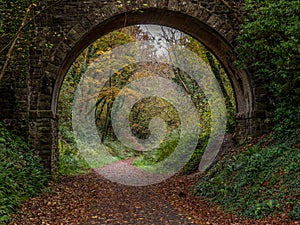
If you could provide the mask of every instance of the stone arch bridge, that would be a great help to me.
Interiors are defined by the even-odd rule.
[[[259,79],[245,71],[237,69],[233,63],[235,59],[234,49],[242,15],[240,7],[242,1],[230,0],[123,0],[63,0],[59,1],[45,0],[38,3],[42,9],[41,13],[32,21],[34,32],[30,38],[30,44],[29,51],[30,57],[27,65],[28,71],[23,79],[22,85],[18,80],[18,66],[11,69],[5,75],[1,82],[0,89],[0,117],[7,125],[19,131],[28,141],[31,147],[35,148],[45,165],[51,172],[55,172],[57,167],[57,102],[60,88],[69,67],[81,52],[89,45],[104,34],[125,26],[139,24],[155,24],[169,26],[185,32],[202,42],[206,47],[210,49],[223,65],[231,81],[235,94],[237,109],[236,117],[237,133],[242,137],[255,136],[265,131],[268,105],[266,93],[260,85]],[[3,66],[5,56],[1,55],[0,61]]]

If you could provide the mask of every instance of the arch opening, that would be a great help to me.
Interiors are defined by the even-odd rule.
[[[210,50],[222,65],[230,80],[235,93],[237,112],[237,117],[251,118],[253,106],[253,93],[248,75],[246,72],[235,67],[233,63],[235,59],[235,54],[232,45],[220,34],[210,26],[191,16],[182,13],[166,10],[150,9],[139,12],[133,12],[114,16],[98,24],[91,30],[83,35],[70,50],[66,55],[60,68],[54,88],[52,98],[51,108],[53,112],[57,112],[57,102],[60,88],[64,79],[65,75],[72,64],[82,51],[90,45],[100,37],[108,33],[126,26],[142,24],[152,24],[165,26],[174,28],[187,34],[194,38],[203,44],[206,48]]]
[[[167,144],[163,145],[157,149],[154,153],[148,153],[141,154],[141,151],[136,151],[131,148],[122,147],[123,143],[117,142],[117,138],[113,130],[113,120],[111,112],[113,107],[112,102],[117,99],[118,93],[128,84],[137,80],[157,75],[160,77],[169,79],[176,83],[193,99],[193,103],[196,107],[202,133],[198,134],[196,147],[205,148],[207,143],[201,146],[203,141],[208,139],[212,132],[212,125],[207,125],[213,121],[211,113],[208,108],[212,106],[209,97],[211,94],[204,86],[214,86],[205,79],[197,83],[197,78],[193,78],[194,74],[187,74],[192,71],[184,71],[177,67],[181,62],[175,62],[171,61],[180,59],[171,57],[173,53],[172,49],[176,45],[180,48],[187,48],[191,52],[183,51],[179,52],[192,54],[192,56],[186,55],[185,58],[191,57],[192,62],[186,62],[196,64],[195,56],[201,58],[201,62],[205,63],[205,68],[210,67],[212,75],[218,78],[216,83],[221,86],[222,97],[226,95],[224,100],[230,109],[227,108],[227,116],[232,117],[235,112],[235,105],[234,94],[227,76],[221,65],[209,50],[192,37],[184,33],[173,28],[155,25],[136,25],[122,28],[104,35],[83,51],[73,64],[71,68],[68,72],[67,80],[74,79],[71,83],[72,89],[76,88],[75,82],[79,83],[79,77],[89,75],[89,65],[92,65],[94,72],[100,73],[108,59],[119,58],[112,53],[108,53],[119,47],[136,41],[144,43],[140,47],[149,48],[153,47],[153,51],[148,54],[156,54],[149,59],[132,65],[126,62],[124,67],[120,67],[119,70],[114,70],[113,66],[118,67],[115,63],[107,72],[112,72],[113,74],[96,94],[95,118],[97,126],[97,130],[100,135],[101,142],[110,146],[108,151],[115,157],[108,158],[103,162],[94,162],[98,158],[94,156],[93,161],[88,163],[94,167],[100,167],[104,164],[114,162],[114,160],[127,158],[138,157],[134,162],[137,164],[148,165],[162,161],[174,151],[173,145],[177,145],[180,131],[180,119],[175,111],[168,104],[155,96],[151,96],[138,100],[133,106],[132,111],[129,115],[130,119],[129,123],[132,133],[142,139],[147,139],[151,134],[151,118],[158,116],[163,118],[167,122],[168,136],[166,140],[162,138]],[[95,77],[91,76],[92,83],[99,82],[102,78],[101,76]],[[64,103],[66,94],[64,93],[59,96],[64,99],[60,102],[65,107]],[[71,117],[65,114],[67,110],[61,107],[60,114],[64,113],[65,117]],[[140,94],[130,89],[129,93],[136,96]],[[128,51],[127,58],[131,55],[130,50],[134,50],[127,46]],[[202,76],[203,71],[197,71],[196,76]],[[172,60],[165,63],[163,59],[165,57]],[[232,130],[232,123],[226,127]],[[67,88],[63,86],[63,90],[67,92]],[[145,110],[142,106],[149,105]],[[88,99],[93,98],[89,93]],[[101,154],[100,159],[106,158]],[[62,146],[64,142],[60,142],[59,146]],[[229,121],[224,117],[225,123]],[[204,85],[200,82],[207,82]],[[140,111],[144,111],[141,116]],[[67,129],[71,130],[70,125]],[[82,148],[87,149],[86,145]],[[215,95],[214,101],[217,100]],[[153,41],[150,43],[145,41]]]
[[[34,146],[38,149],[42,148],[43,154],[42,158],[46,166],[50,168],[54,167],[54,171],[57,164],[57,127],[56,123],[57,105],[60,90],[65,77],[71,65],[81,53],[86,48],[99,38],[113,31],[127,26],[131,26],[141,24],[151,24],[160,25],[173,28],[183,32],[200,42],[215,56],[223,67],[231,82],[235,96],[237,129],[243,137],[253,134],[252,126],[251,124],[255,103],[251,80],[246,72],[236,68],[233,64],[235,56],[232,44],[234,41],[234,29],[229,28],[217,15],[212,15],[204,16],[204,9],[201,8],[203,15],[193,13],[193,17],[189,12],[172,11],[169,7],[163,8],[158,7],[150,8],[148,6],[142,10],[114,10],[101,14],[95,13],[84,18],[73,26],[73,28],[68,28],[69,31],[64,39],[56,45],[51,54],[49,63],[46,65],[45,72],[41,79],[43,81],[41,85],[53,84],[52,88],[47,89],[47,93],[41,95],[37,95],[36,100],[29,102],[32,113],[32,118],[37,124],[46,122],[43,126],[47,124],[51,125],[52,145],[41,143],[33,128],[29,128],[30,138]],[[222,25],[226,27],[223,31]]]

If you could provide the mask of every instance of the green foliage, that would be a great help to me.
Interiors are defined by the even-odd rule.
[[[167,132],[171,132],[173,130],[178,129],[180,125],[180,121],[178,113],[172,104],[163,99],[156,97],[148,97],[150,98],[145,98],[135,104],[131,111],[129,117],[130,125],[133,134],[139,138],[144,139],[150,137],[150,131],[148,128],[151,119],[155,117],[159,117],[165,121],[167,125]]]
[[[60,92],[58,108],[60,117],[59,124],[60,128],[59,131],[59,166],[60,174],[74,174],[83,172],[90,167],[92,168],[102,166],[104,162],[98,159],[99,155],[92,149],[86,149],[86,152],[78,152],[75,139],[72,133],[72,106],[75,92],[82,75],[85,73],[89,65],[97,62],[97,58],[113,48],[133,41],[139,30],[136,26],[135,26],[114,31],[103,36],[82,52],[73,64],[66,75]],[[120,87],[127,83],[128,76],[133,73],[131,65],[123,68],[121,72],[116,71],[116,75],[112,77],[100,93],[96,105],[96,123],[103,138],[102,142],[106,137],[107,151],[113,155],[117,155],[120,159],[129,154],[127,150],[116,142],[114,143],[110,140],[112,136],[111,132],[110,109],[112,105],[111,103],[118,92]],[[88,154],[90,166],[88,165],[83,158],[84,154]],[[115,160],[113,156],[113,159],[108,159],[106,163],[111,162],[111,160]],[[105,57],[111,57],[107,53]],[[115,149],[119,151],[116,153]]]
[[[136,157],[140,154],[139,153],[132,149],[128,148],[121,143],[120,141],[116,140],[112,140],[107,139],[104,143],[106,146],[107,147],[107,151],[114,157],[115,157],[120,160]]]
[[[300,25],[300,6],[298,0],[263,0],[259,1],[245,0],[245,22],[242,26],[242,30],[239,36],[237,49],[238,57],[237,65],[256,75],[268,92],[268,96],[274,107],[273,129],[267,140],[264,141],[264,145],[269,144],[263,147],[258,144],[235,156],[228,155],[211,169],[208,174],[201,179],[197,187],[197,193],[211,200],[220,204],[227,210],[245,216],[259,218],[270,214],[289,210],[290,219],[298,220],[300,216],[299,210],[300,162],[299,146],[300,140],[300,68],[299,45],[300,35],[299,31]]]
[[[76,144],[75,139],[73,135],[68,129],[68,128],[62,126],[61,128],[60,126],[60,131],[59,146],[58,144],[59,150],[59,174],[62,175],[70,175],[84,173],[89,169],[89,165],[87,164],[83,158],[79,153]]]
[[[61,88],[58,106],[58,111],[60,116],[59,125],[68,128],[71,132],[72,128],[71,122],[72,120],[72,106],[75,92],[78,84],[79,84],[81,77],[86,71],[89,65],[90,65],[94,62],[97,62],[97,58],[103,54],[103,53],[108,52],[113,48],[133,41],[133,37],[136,36],[138,31],[136,27],[130,27],[114,31],[106,35],[97,40],[80,54],[79,56],[72,65],[69,70],[65,77],[64,81]],[[97,121],[97,125],[103,129],[101,130],[108,129],[106,124],[110,123],[109,113],[106,113],[110,110],[111,104],[108,104],[114,99],[114,92],[108,89],[112,86],[116,86],[118,82],[123,84],[129,76],[122,77],[118,77],[121,79],[116,79],[116,75],[112,80],[109,81],[113,84],[108,83],[103,90],[99,94],[99,98],[96,104],[99,109],[96,113]],[[132,69],[129,67],[125,67],[122,71],[122,75],[131,73]],[[100,120],[102,124],[98,124]],[[103,108],[108,109],[103,111]],[[102,135],[107,137],[107,134]]]
[[[290,215],[294,218],[299,217],[299,212],[296,199],[299,199],[300,171],[300,158],[299,149],[290,147],[284,143],[280,145],[272,146],[263,148],[258,145],[249,148],[245,151],[235,156],[228,155],[214,166],[205,177],[201,179],[197,187],[197,194],[205,197],[211,201],[219,203],[228,211],[237,213],[243,216],[259,218],[275,212],[282,212],[289,205],[292,209]]]
[[[150,166],[160,162],[167,158],[171,153],[173,153],[176,148],[178,144],[179,138],[179,133],[175,131],[174,131],[168,135],[162,142],[159,146],[159,147],[151,151],[147,151],[142,154],[139,158],[134,161],[134,165],[137,166]]]
[[[177,149],[180,140],[182,145],[188,146],[193,138],[194,137],[190,136],[180,137],[179,130],[174,130],[173,132],[169,133],[165,139],[161,143],[157,148],[151,151],[144,152],[134,161],[134,165],[151,172],[162,172],[166,173],[171,172],[177,172],[179,160],[187,161],[184,165],[184,167],[180,170],[180,174],[183,175],[189,174],[197,170],[203,153],[208,141],[208,137],[204,137],[199,140],[196,150],[191,154],[189,152],[181,151]],[[176,168],[176,171],[173,170]]]
[[[290,218],[293,220],[300,220],[300,203],[298,202],[289,213]]]
[[[240,66],[247,69],[252,73],[257,75],[263,82],[268,91],[272,94],[275,107],[280,107],[279,104],[288,103],[288,105],[299,106],[300,98],[300,50],[299,46],[300,34],[300,21],[299,17],[300,13],[300,5],[298,0],[280,0],[276,1],[270,0],[255,1],[251,0],[245,0],[245,22],[242,27],[242,31],[238,39],[239,43],[237,50],[239,59],[236,63]]]
[[[186,175],[191,173],[197,171],[200,162],[203,154],[207,145],[209,137],[206,133],[203,137],[199,138],[198,142],[197,147],[193,153],[190,159],[185,166],[181,169],[180,174],[182,175]]]
[[[0,224],[7,223],[10,219],[10,215],[22,201],[31,196],[37,195],[42,189],[46,187],[48,180],[47,176],[39,161],[39,159],[31,149],[29,149],[27,144],[19,137],[14,135],[10,132],[0,123],[0,181],[1,179],[0,188]]]
[[[111,71],[113,75],[107,80],[104,86],[99,92],[97,96],[95,115],[96,119],[96,124],[102,141],[111,155],[118,159],[122,159],[140,156],[135,162],[136,165],[143,166],[157,164],[167,158],[175,149],[178,143],[179,137],[173,134],[180,128],[180,121],[179,116],[175,108],[168,102],[160,98],[152,96],[137,102],[131,110],[129,117],[131,131],[137,137],[143,139],[148,138],[150,134],[149,123],[151,119],[158,116],[166,122],[167,126],[167,137],[156,150],[144,153],[139,153],[132,149],[127,148],[117,141],[113,131],[111,117],[111,110],[113,102],[121,90],[132,81],[159,74],[162,77],[170,79],[184,89],[190,96],[198,111],[200,129],[203,131],[203,136],[209,135],[211,126],[211,117],[210,108],[206,96],[194,79],[183,71],[168,64],[153,62],[143,62],[137,63],[133,60],[131,64],[126,65],[118,71]],[[63,84],[59,102],[60,114],[60,124],[67,127],[71,132],[71,105],[75,90],[81,76],[86,70],[88,66],[99,62],[98,57],[108,59],[114,58],[111,49],[130,42],[140,40],[147,40],[151,39],[150,34],[145,33],[139,26],[131,26],[110,33],[100,38],[83,52],[73,64],[68,73]],[[166,40],[170,38],[175,42],[190,49],[201,57],[212,69],[220,85],[226,99],[226,103],[228,107],[228,117],[231,119],[229,131],[234,125],[235,103],[234,96],[229,79],[217,60],[203,45],[193,38],[173,29],[167,31],[165,27],[160,27],[162,31],[161,38]],[[197,149],[184,169],[184,173],[189,173],[195,169],[198,165],[207,142],[206,138],[202,138]],[[139,96],[138,91],[127,89],[124,95],[131,96]],[[66,145],[65,141],[60,141],[60,146],[66,149]],[[91,84],[99,81],[90,79]],[[185,137],[187,143],[190,137]],[[169,164],[176,163],[170,160]],[[170,31],[170,37],[164,36],[169,34]]]
[[[217,59],[207,48],[194,38],[188,36],[182,40],[182,44],[188,49],[193,52],[197,54],[210,67],[215,77],[219,84],[221,90],[224,97],[227,113],[227,132],[230,133],[234,132],[235,128],[235,117],[236,109],[234,93],[229,79],[226,73],[220,63]],[[199,109],[204,108],[205,103],[201,101]],[[197,90],[193,90],[194,94],[198,95],[201,91]],[[186,82],[186,86],[187,85],[192,82]],[[194,96],[191,98],[195,98]]]
[[[4,0],[0,0],[0,12],[1,16],[0,21],[0,35],[4,40],[7,39],[12,39],[17,32],[21,25],[23,19],[28,11],[27,11],[29,7],[32,3],[36,2],[36,0],[32,0],[30,1],[26,0],[8,1]]]
[[[287,102],[283,102],[278,106],[274,113],[275,117],[274,119],[275,125],[273,129],[273,136],[272,138],[278,143],[286,143],[295,144],[300,143],[300,105],[296,106],[291,104]]]

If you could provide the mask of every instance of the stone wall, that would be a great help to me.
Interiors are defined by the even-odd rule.
[[[125,26],[144,23],[152,23],[174,27],[191,35],[206,45],[222,63],[232,83],[236,95],[237,111],[237,132],[241,137],[256,136],[267,129],[267,112],[269,105],[265,91],[260,87],[259,82],[246,72],[234,67],[233,62],[235,60],[234,47],[236,43],[235,39],[238,33],[241,14],[239,1],[228,0],[229,5],[224,4],[222,0],[139,0],[124,1],[86,0],[68,0],[58,1],[48,0],[38,2],[42,13],[33,20],[34,31],[30,39],[30,61],[26,63],[28,71],[25,75],[23,83],[19,83],[19,74],[18,63],[8,71],[5,77],[1,82],[0,89],[1,99],[0,119],[13,127],[18,128],[28,140],[31,146],[35,148],[41,157],[46,167],[53,172],[57,171],[57,102],[60,88],[68,68],[81,52],[94,41],[106,33]],[[0,62],[3,63],[4,57],[0,55]],[[15,62],[19,62],[17,56]]]

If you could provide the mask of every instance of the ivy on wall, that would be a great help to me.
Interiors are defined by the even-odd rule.
[[[274,118],[275,128],[274,130],[277,136],[277,141],[281,140],[290,140],[294,142],[300,141],[300,133],[299,129],[300,125],[300,31],[300,7],[299,0],[263,0],[259,1],[255,0],[245,0],[245,20],[240,34],[238,38],[239,44],[237,48],[238,58],[237,65],[245,69],[249,70],[251,74],[255,74],[261,81],[268,92],[268,96],[273,104],[275,109]]]

